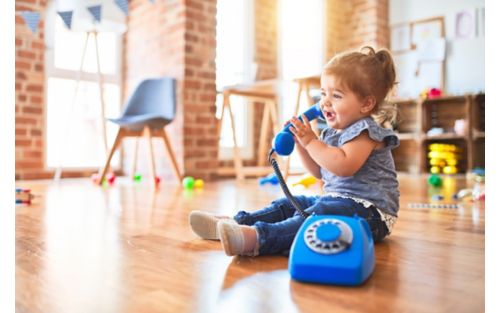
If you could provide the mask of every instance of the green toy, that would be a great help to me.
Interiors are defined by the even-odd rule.
[[[194,188],[195,183],[195,179],[192,177],[190,176],[188,176],[184,178],[182,182],[185,189],[189,189],[190,190]]]
[[[135,175],[134,173],[133,180],[136,182],[140,182],[142,178],[142,175],[138,173],[136,173]]]
[[[433,174],[429,176],[428,180],[428,184],[434,187],[440,187],[442,184],[442,180],[440,176]]]

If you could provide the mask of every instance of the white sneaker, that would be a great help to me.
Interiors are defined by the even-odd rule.
[[[250,226],[234,224],[225,220],[221,220],[217,225],[218,234],[219,234],[223,249],[228,256],[242,255],[249,256],[254,256],[258,255],[258,244],[256,243],[252,248],[247,251],[246,244],[247,238],[245,238],[245,233],[243,232],[243,228],[250,228]]]
[[[217,226],[218,221],[223,220],[236,224],[236,222],[231,218],[227,216],[219,216],[212,213],[201,211],[195,210],[190,213],[189,218],[189,222],[193,231],[199,236],[204,239],[215,240],[221,239],[218,233]]]

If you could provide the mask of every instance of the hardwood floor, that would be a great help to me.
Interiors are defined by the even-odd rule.
[[[31,188],[37,196],[32,206],[16,206],[16,312],[25,312],[277,312],[480,312],[484,311],[484,232],[485,218],[484,203],[463,202],[459,209],[411,209],[406,206],[411,202],[428,202],[432,192],[427,187],[424,177],[400,176],[402,198],[400,215],[392,235],[376,246],[376,266],[372,277],[362,286],[352,288],[307,284],[291,281],[287,269],[287,258],[279,256],[250,257],[226,257],[218,242],[201,240],[191,231],[187,220],[190,210],[197,209],[232,215],[239,210],[256,210],[282,194],[278,186],[259,187],[255,179],[237,184],[234,180],[206,183],[203,190],[187,192],[173,185],[163,185],[157,192],[145,182],[136,185],[124,178],[117,181],[116,185],[105,190],[91,184],[90,179],[64,180],[59,186],[50,181],[17,182],[15,186]],[[445,187],[440,191],[447,199],[466,184],[464,177],[444,179]],[[318,188],[305,190],[292,189],[293,194],[316,193]]]

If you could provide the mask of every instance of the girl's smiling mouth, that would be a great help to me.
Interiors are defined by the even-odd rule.
[[[335,114],[335,113],[327,111],[324,111],[324,116],[326,120],[330,121],[334,120],[336,115]]]

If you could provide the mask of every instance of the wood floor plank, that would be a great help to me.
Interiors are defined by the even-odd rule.
[[[401,214],[391,236],[376,246],[376,266],[372,276],[363,286],[352,288],[307,284],[291,281],[287,269],[288,259],[282,256],[244,257],[226,257],[218,242],[199,239],[190,229],[187,219],[191,210],[200,209],[220,214],[234,215],[239,210],[257,210],[283,194],[278,186],[259,187],[257,180],[208,182],[202,190],[185,191],[174,184],[163,184],[158,191],[146,184],[135,184],[125,179],[118,179],[116,185],[108,188],[99,188],[86,179],[63,180],[59,185],[49,181],[20,181],[17,186],[30,188],[37,195],[32,206],[16,206],[16,310],[20,312],[288,312],[484,312],[484,202],[462,202],[458,209],[408,208],[411,202],[425,203],[436,192],[443,194],[447,203],[455,191],[468,186],[464,177],[446,178],[445,187],[439,190],[428,189],[425,177],[401,175]],[[293,193],[316,194],[319,190],[315,187],[306,190],[292,189]]]

